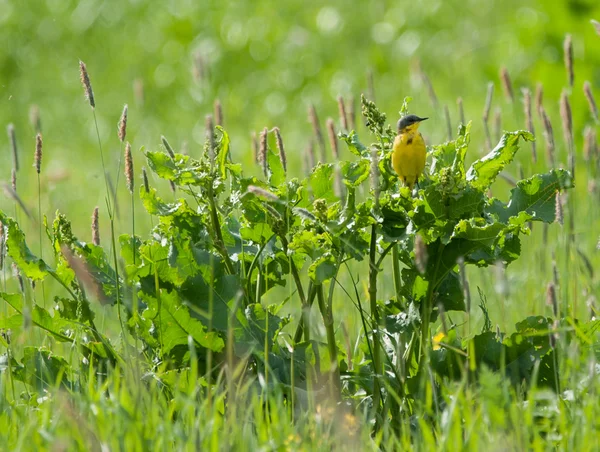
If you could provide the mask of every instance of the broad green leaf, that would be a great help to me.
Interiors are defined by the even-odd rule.
[[[60,387],[72,389],[71,376],[72,371],[70,364],[63,358],[55,354],[54,352],[43,347],[37,348],[38,347],[26,346],[23,351],[22,367],[20,367],[18,372],[12,372],[16,379],[28,384],[41,393],[52,388],[56,387],[58,382],[61,383]]]
[[[143,185],[139,189],[140,198],[147,212],[152,215],[165,216],[170,215],[178,209],[180,202],[170,203],[165,203],[157,194],[157,190],[151,187],[149,192],[146,191]]]
[[[284,184],[286,179],[286,175],[281,161],[279,155],[273,152],[269,148],[267,151],[267,156],[269,168],[269,181],[270,185],[276,187]]]
[[[324,199],[329,202],[333,202],[337,200],[333,188],[334,180],[333,182],[334,169],[332,164],[325,164],[319,163],[313,170],[309,178],[309,185],[312,190],[312,194],[315,199]]]
[[[464,293],[460,281],[458,274],[454,271],[450,271],[440,284],[436,290],[435,305],[441,304],[445,311],[465,311]]]
[[[527,179],[518,182],[516,187],[511,190],[511,198],[506,206],[495,198],[486,210],[490,213],[497,216],[499,220],[504,223],[508,223],[510,219],[521,215],[523,211],[530,216],[526,217],[519,217],[523,220],[527,217],[527,221],[542,221],[547,223],[551,223],[555,221],[556,208],[556,191],[571,188],[573,184],[572,176],[567,170],[561,169],[554,169],[547,173],[535,175]]]
[[[72,333],[74,332],[72,323],[57,317],[52,317],[46,310],[39,306],[34,305],[30,313],[32,323],[44,330],[58,340],[65,342],[73,342]],[[23,315],[25,309],[28,309],[23,306],[22,295],[5,293],[0,292],[0,298],[4,299],[9,305],[19,313]]]
[[[355,155],[359,157],[364,157],[369,155],[369,149],[360,142],[357,133],[354,131],[352,131],[348,134],[341,133],[338,135],[341,140],[345,142],[349,150]]]
[[[466,176],[467,181],[475,188],[482,190],[487,189],[493,182],[506,165],[512,161],[519,147],[519,139],[530,141],[534,140],[533,135],[529,132],[521,130],[516,132],[505,132],[497,146],[485,156],[473,163],[469,169]]]
[[[238,312],[239,325],[235,330],[236,339],[235,343],[236,355],[243,356],[253,352],[259,352],[256,356],[264,360],[264,353],[259,353],[264,350],[266,343],[270,351],[274,347],[277,334],[288,321],[275,315],[268,309],[263,308],[260,304],[250,304],[243,312]]]
[[[350,187],[357,187],[369,177],[370,171],[370,160],[367,158],[363,158],[359,160],[351,162],[345,161],[341,162],[341,170],[344,183]]]
[[[4,212],[0,211],[0,221],[8,230],[6,242],[6,246],[8,254],[22,271],[25,277],[35,281],[43,280],[49,273],[51,269],[44,261],[33,254],[28,247],[25,240],[25,235],[15,220],[7,216]]]
[[[321,284],[325,282],[334,277],[337,271],[337,265],[336,260],[334,256],[328,253],[328,254],[322,256],[312,263],[308,270],[308,273],[311,279],[317,284]]]
[[[192,337],[196,345],[219,352],[223,349],[224,343],[217,333],[214,332],[208,333],[201,322],[191,317],[188,309],[183,303],[178,294],[174,291],[161,290],[160,301],[153,297],[146,295],[141,296],[148,305],[148,309],[142,313],[143,317],[152,321],[155,327],[158,331],[158,338],[162,343],[164,353],[169,353],[178,345],[188,346],[188,336]]]

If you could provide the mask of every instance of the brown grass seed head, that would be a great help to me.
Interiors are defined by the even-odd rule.
[[[95,108],[95,100],[91,84],[86,66],[82,61],[79,61],[80,77],[81,82],[84,88],[84,91],[86,98],[93,109]]]

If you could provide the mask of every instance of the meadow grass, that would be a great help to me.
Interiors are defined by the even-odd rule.
[[[147,238],[160,220],[138,208],[138,186],[147,194],[155,187],[169,203],[182,198],[203,210],[194,189],[159,179],[154,173],[139,178],[142,158],[125,139],[125,125],[132,145],[157,150],[160,142],[174,161],[188,139],[195,157],[206,151],[213,168],[218,125],[231,132],[230,160],[244,164],[243,171],[265,180],[271,175],[270,151],[274,148],[287,177],[302,176],[302,162],[352,160],[336,133],[355,129],[364,144],[370,142],[363,120],[354,113],[356,100],[363,91],[393,117],[404,95],[412,94],[411,112],[430,111],[432,119],[423,132],[432,146],[455,136],[456,125],[473,120],[472,145],[466,158],[470,163],[494,147],[502,130],[526,129],[538,135],[536,143],[523,143],[515,161],[490,190],[504,202],[515,182],[560,166],[575,174],[575,188],[556,196],[556,224],[533,223],[531,235],[523,238],[519,259],[506,268],[502,265],[459,271],[471,301],[468,313],[450,312],[433,324],[431,334],[456,328],[465,341],[481,331],[488,319],[504,338],[515,331],[515,324],[528,316],[541,315],[556,321],[570,317],[547,334],[553,343],[559,386],[537,385],[542,363],[535,361],[530,380],[512,384],[507,374],[467,360],[462,378],[441,378],[424,364],[422,396],[408,401],[396,393],[398,405],[411,409],[400,425],[374,417],[381,391],[396,391],[371,375],[373,394],[361,393],[345,372],[314,388],[295,386],[293,367],[290,384],[271,384],[276,368],[268,364],[273,347],[288,348],[293,357],[298,341],[291,340],[301,318],[309,336],[326,345],[333,370],[340,359],[359,368],[372,353],[376,374],[402,372],[400,360],[385,362],[395,345],[379,332],[367,339],[365,323],[383,326],[382,320],[362,312],[378,312],[377,305],[400,294],[399,268],[387,259],[381,273],[376,271],[377,244],[374,226],[367,258],[346,267],[337,262],[335,283],[314,290],[297,282],[307,274],[308,266],[295,269],[292,257],[284,286],[269,288],[268,269],[258,260],[256,292],[263,305],[283,304],[277,316],[292,315],[292,322],[277,334],[278,345],[263,342],[264,374],[254,359],[239,359],[232,347],[234,315],[227,316],[226,350],[199,357],[193,343],[185,353],[191,365],[176,369],[158,359],[144,343],[138,317],[136,290],[117,284],[116,307],[96,304],[93,286],[85,288],[96,316],[97,329],[125,359],[115,362],[89,360],[80,347],[92,341],[91,329],[73,323],[73,342],[63,342],[43,333],[45,323],[35,313],[36,304],[57,311],[66,292],[50,277],[35,286],[11,269],[11,258],[2,254],[2,292],[21,294],[24,308],[18,325],[12,308],[3,303],[0,405],[0,445],[10,450],[372,450],[548,450],[599,450],[599,373],[597,249],[598,235],[598,168],[596,91],[600,41],[589,21],[595,14],[571,13],[548,38],[543,23],[564,16],[563,6],[530,4],[519,10],[531,23],[509,24],[519,48],[535,54],[537,36],[548,42],[542,55],[525,64],[509,46],[495,45],[489,36],[479,37],[496,58],[477,50],[468,54],[457,44],[456,55],[443,59],[442,49],[421,38],[421,63],[408,70],[408,60],[417,56],[404,54],[412,36],[399,35],[394,53],[406,66],[387,62],[381,49],[363,48],[347,31],[328,34],[341,19],[351,31],[367,29],[359,15],[334,4],[314,11],[320,36],[311,33],[292,35],[310,49],[325,41],[321,54],[305,63],[323,67],[322,73],[310,76],[283,57],[271,65],[260,58],[260,44],[250,48],[258,63],[242,59],[240,65],[273,73],[285,67],[284,79],[301,73],[309,80],[279,97],[259,81],[261,72],[245,78],[240,70],[228,75],[211,42],[225,39],[220,51],[231,57],[237,54],[233,10],[216,8],[214,22],[227,27],[226,39],[216,32],[202,39],[194,56],[195,82],[180,77],[182,71],[144,66],[146,85],[136,79],[135,105],[130,99],[132,68],[124,85],[105,75],[114,66],[103,57],[86,56],[97,91],[92,92],[88,74],[82,78],[94,119],[86,121],[75,93],[76,73],[61,60],[54,66],[69,82],[53,90],[69,100],[53,108],[32,78],[9,77],[10,90],[29,93],[0,117],[9,122],[6,161],[15,183],[7,184],[0,208],[19,221],[31,249],[48,258],[56,245],[46,240],[44,217],[59,209],[68,214],[76,231],[89,231],[89,211],[95,206],[92,232],[78,233],[82,240],[100,246],[100,236],[118,281],[127,271],[117,234]],[[219,216],[223,206],[215,204],[209,190],[209,214],[215,244],[227,268],[233,268]],[[423,23],[416,30],[439,44],[442,39],[431,32],[444,26],[448,5],[439,5],[435,13],[415,12]],[[332,55],[341,47],[351,54],[354,44],[357,58],[368,54],[373,69],[347,67]],[[256,42],[275,42],[300,7],[294,3],[283,9],[284,19]],[[179,69],[172,53],[180,56],[195,43],[187,36],[168,40],[167,64]],[[210,295],[206,312],[198,308],[198,318],[208,316],[206,334],[213,333],[218,303]],[[136,11],[124,6],[124,17],[158,16],[144,3]],[[33,101],[42,107],[29,126],[20,117]],[[334,191],[339,198],[346,190],[336,165]],[[461,29],[471,29],[477,18],[471,5]],[[127,191],[118,188],[123,154]],[[116,135],[112,118],[126,101]],[[107,31],[80,32],[100,42]],[[44,120],[44,161],[41,169],[41,116]],[[473,65],[469,78],[464,76],[462,56]],[[397,67],[403,67],[404,88],[398,91]],[[369,199],[368,187],[357,188],[358,199]],[[124,314],[128,301],[133,307],[133,325]],[[400,409],[389,396],[384,412]],[[267,215],[282,218],[276,201]],[[23,49],[40,54],[30,43],[18,40]],[[128,42],[122,54],[135,54],[136,46]],[[57,365],[52,356],[68,363],[57,375]],[[133,262],[157,257],[137,255],[133,246]],[[27,208],[37,202],[38,214],[34,219]],[[173,23],[189,20],[170,11]],[[383,31],[373,26],[372,35],[381,41]],[[379,25],[380,11],[366,15]],[[403,23],[395,9],[390,24]],[[156,290],[161,328],[161,290]],[[26,355],[33,346],[47,355]],[[283,99],[287,105],[285,115],[276,107]],[[397,264],[399,251],[394,247],[389,254]],[[89,162],[101,152],[102,166]],[[159,284],[157,265],[150,285]],[[117,198],[122,199],[121,216],[116,215]],[[205,119],[197,111],[215,111]],[[161,84],[172,75],[177,82]],[[211,372],[214,363],[227,363]],[[160,332],[158,349],[165,347]],[[111,191],[109,177],[117,178]]]

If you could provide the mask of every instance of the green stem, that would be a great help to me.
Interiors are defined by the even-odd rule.
[[[316,287],[311,280],[309,284],[308,292],[307,309],[303,310],[303,314],[300,320],[294,335],[294,344],[299,343],[302,339],[303,334],[304,336],[304,341],[310,341],[310,311],[314,302],[316,295]]]
[[[224,242],[222,235],[220,224],[213,191],[211,186],[208,191],[208,199],[210,207],[210,212],[214,235],[215,235],[216,248],[218,249],[224,260],[225,265],[229,274],[234,274],[234,266],[231,260],[225,247]]]
[[[40,259],[44,260],[43,259],[43,251],[42,228],[43,220],[42,222],[41,203],[41,188],[40,175],[38,172],[37,176],[38,188],[38,211],[39,231],[39,235]],[[43,304],[44,310],[46,307],[46,302],[45,283],[43,279],[41,285],[42,285]]]
[[[438,278],[437,276],[443,252],[445,245],[440,241],[438,249],[437,258],[433,273],[430,277],[427,291],[424,302],[421,307],[421,319],[422,323],[421,332],[421,346],[419,364],[419,373],[423,370],[428,352],[427,354],[428,341],[430,336],[429,332],[430,320],[432,308],[432,299],[438,284]]]
[[[330,375],[331,395],[336,402],[340,400],[341,396],[340,391],[340,380],[337,353],[337,348],[335,340],[335,333],[333,327],[333,316],[330,302],[326,304],[323,292],[323,288],[320,283],[317,287],[317,297],[320,310],[322,315],[327,337],[327,344],[330,357],[330,362],[331,370]],[[333,286],[334,282],[331,282],[331,286]]]
[[[370,308],[372,320],[373,350],[373,360],[375,375],[373,395],[373,404],[375,409],[378,409],[380,404],[380,379],[383,373],[383,368],[381,358],[381,347],[379,327],[380,321],[377,303],[377,282],[378,268],[376,264],[376,244],[377,236],[376,225],[372,225],[369,258],[369,294]]]
[[[401,294],[402,286],[401,276],[400,269],[400,261],[399,254],[398,245],[399,244],[395,243],[392,249],[393,277],[396,297],[396,302],[400,305],[402,309],[405,309]]]

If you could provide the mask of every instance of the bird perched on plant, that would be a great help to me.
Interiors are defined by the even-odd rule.
[[[412,189],[422,173],[425,167],[426,157],[426,146],[422,135],[418,130],[420,123],[429,118],[422,118],[416,115],[413,114],[402,117],[398,122],[397,129],[398,133],[393,144],[392,165],[404,185]]]

